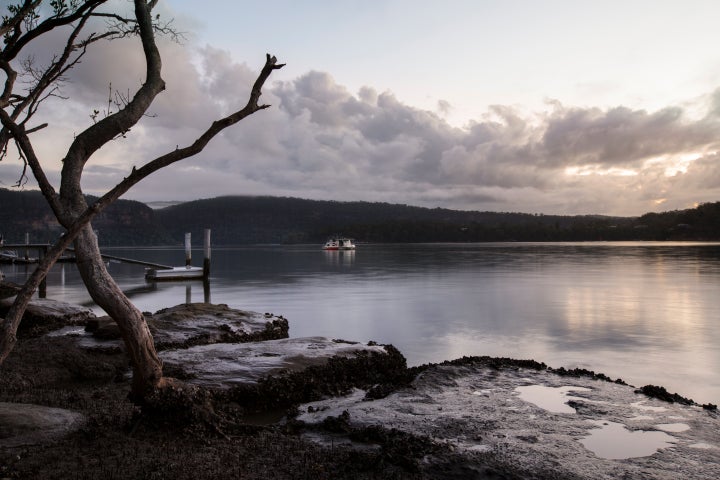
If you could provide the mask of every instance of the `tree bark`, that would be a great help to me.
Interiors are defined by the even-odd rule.
[[[132,393],[133,397],[139,400],[145,397],[150,391],[162,385],[162,363],[157,354],[149,328],[142,312],[132,304],[108,272],[101,256],[96,236],[93,231],[91,224],[87,224],[74,241],[78,269],[82,279],[93,301],[115,320],[121,332],[133,370]]]
[[[41,2],[26,0],[22,8],[0,31],[5,37],[6,47],[0,47],[0,73],[4,72],[7,78],[0,97],[0,161],[9,140],[14,140],[58,220],[67,230],[66,235],[53,246],[23,287],[5,318],[0,318],[0,365],[17,342],[16,332],[24,311],[37,288],[55,262],[71,242],[75,243],[78,269],[92,299],[112,317],[119,326],[133,369],[132,393],[140,401],[152,391],[169,383],[162,376],[162,363],[157,354],[144,316],[127,298],[106,270],[90,220],[139,181],[156,171],[198,153],[219,133],[250,115],[269,106],[259,103],[263,85],[273,71],[283,67],[274,56],[266,55],[266,62],[253,86],[247,103],[242,109],[214,122],[188,146],[170,151],[137,168],[133,166],[130,174],[89,208],[81,189],[82,171],[94,152],[113,139],[126,132],[140,120],[154,99],[166,87],[161,75],[161,57],[155,42],[152,9],[158,0],[134,0],[137,33],[141,41],[146,62],[146,79],[128,104],[118,111],[100,120],[76,136],[63,160],[59,193],[48,181],[28,135],[45,125],[26,130],[25,125],[34,114],[39,103],[49,96],[48,89],[64,72],[78,63],[90,39],[104,38],[106,34],[89,37],[78,45],[76,39],[97,7],[107,0],[86,0],[66,15],[53,16],[23,33],[19,25]],[[23,97],[14,93],[17,74],[10,63],[26,45],[51,30],[69,25],[76,21],[62,52]],[[71,58],[72,54],[79,45],[82,52]],[[20,104],[11,99],[22,99]]]
[[[17,342],[17,330],[27,306],[38,287],[51,268],[69,245],[74,237],[68,234],[52,247],[42,259],[37,267],[23,286],[6,315],[4,319],[0,318],[0,365],[2,364],[14,347]]]

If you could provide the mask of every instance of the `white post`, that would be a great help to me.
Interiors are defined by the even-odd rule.
[[[190,267],[191,265],[191,233],[185,233],[185,251],[186,263],[186,267]]]

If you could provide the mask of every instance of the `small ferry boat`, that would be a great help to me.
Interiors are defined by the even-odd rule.
[[[328,239],[324,246],[323,245],[323,250],[353,250],[356,248],[352,241],[352,239],[344,237],[335,237]]]

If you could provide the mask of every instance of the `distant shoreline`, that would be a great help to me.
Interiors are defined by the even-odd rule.
[[[205,228],[213,231],[213,245],[302,244],[323,244],[332,234],[343,234],[359,243],[480,242],[515,241],[519,242],[612,241],[715,241],[720,240],[720,202],[702,204],[692,209],[646,214],[635,217],[617,217],[602,215],[552,215],[509,212],[467,211],[372,202],[346,202],[310,200],[282,197],[226,196],[180,203],[156,209],[137,201],[119,200],[111,205],[92,222],[102,246],[137,246],[172,245],[182,240],[184,233],[189,232],[199,240]],[[1,229],[7,243],[23,243],[25,233],[29,233],[31,242],[51,242],[63,232],[40,192],[0,190],[0,201],[6,214]]]

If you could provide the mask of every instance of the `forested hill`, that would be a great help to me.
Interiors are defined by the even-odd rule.
[[[228,196],[182,203],[154,211],[140,202],[121,200],[112,205],[92,223],[98,232],[101,245],[162,245],[181,244],[184,232],[192,232],[195,244],[199,246],[204,228],[212,229],[213,245],[231,245],[261,243],[321,243],[331,234],[342,234],[354,238],[359,242],[442,242],[628,240],[720,240],[720,202],[704,204],[694,209],[643,215],[639,217],[561,216],[432,209],[384,203],[319,201],[280,197]],[[32,242],[52,242],[62,231],[39,192],[0,189],[0,233],[4,234],[6,242],[22,242],[26,231],[30,233]]]
[[[65,231],[56,220],[52,211],[39,191],[23,191],[0,189],[0,232],[4,237],[6,243],[23,243],[25,238],[25,233],[29,233],[31,243],[53,243]],[[158,225],[153,210],[141,202],[125,200],[119,200],[110,206],[92,221],[93,227],[98,233],[101,245],[161,245],[173,243],[175,239],[169,235],[162,226]],[[87,201],[92,201],[94,197],[89,197]]]
[[[432,209],[385,203],[319,201],[280,197],[247,197],[229,196],[183,203],[154,212],[160,222],[175,238],[181,238],[184,230],[199,236],[203,228],[212,228],[214,243],[220,244],[277,243],[320,243],[333,233],[348,236],[362,242],[428,242],[526,240],[545,240],[577,238],[587,235],[598,225],[606,224],[629,223],[631,219],[614,219],[599,217],[534,216],[529,214],[458,211],[438,208]]]

